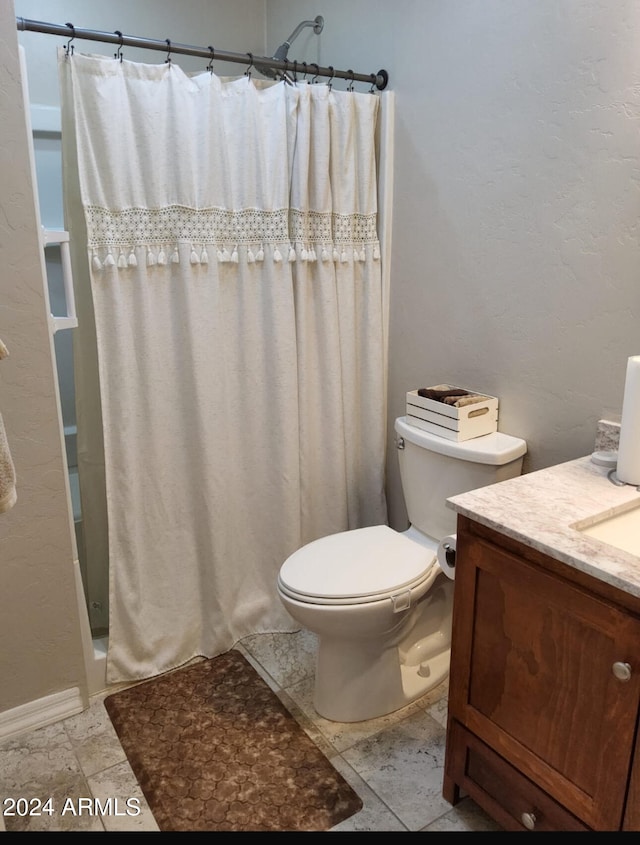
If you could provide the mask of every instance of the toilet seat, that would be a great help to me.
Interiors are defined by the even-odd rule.
[[[424,584],[437,564],[437,558],[431,551],[385,525],[380,525],[342,532],[313,541],[292,554],[282,565],[278,579],[278,587],[286,595],[301,602],[327,605],[356,604],[397,598],[398,594],[406,594]]]

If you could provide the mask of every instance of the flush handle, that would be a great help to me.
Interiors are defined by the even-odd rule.
[[[398,437],[396,441],[396,446],[398,450],[404,450],[405,446],[405,442],[403,437]]]
[[[615,662],[612,667],[613,675],[619,680],[623,682],[629,681],[631,677],[631,667],[629,663],[623,662]]]

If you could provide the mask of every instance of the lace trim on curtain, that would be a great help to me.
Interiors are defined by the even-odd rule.
[[[273,260],[304,261],[366,261],[367,247],[375,261],[380,257],[376,214],[341,214],[285,209],[271,211],[248,209],[234,211],[218,208],[198,209],[176,205],[156,209],[132,208],[116,211],[93,205],[85,207],[89,249],[95,269],[110,266],[126,267],[137,266],[142,255],[146,265],[176,263],[180,261],[180,245],[190,246],[190,263],[209,263],[209,250],[214,250],[219,262],[236,262],[240,261],[240,248],[247,262],[264,261],[265,248],[270,250]]]

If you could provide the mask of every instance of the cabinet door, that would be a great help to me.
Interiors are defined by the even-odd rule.
[[[595,829],[617,829],[621,826],[640,692],[640,621],[620,609],[485,540],[459,532],[454,613],[450,713],[498,753],[578,817]]]

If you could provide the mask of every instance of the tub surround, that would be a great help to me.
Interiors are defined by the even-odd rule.
[[[594,464],[589,455],[493,485],[451,497],[446,501],[455,511],[591,576],[640,598],[640,558],[583,534],[576,526],[584,527],[618,511],[640,505],[640,493],[634,485],[617,486],[608,479],[608,468]]]

